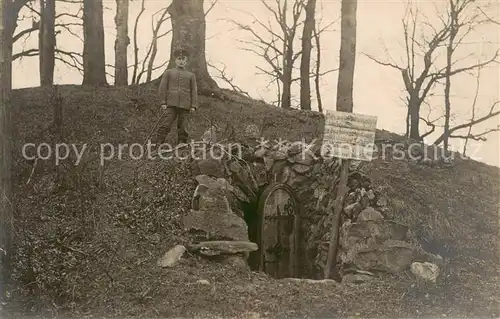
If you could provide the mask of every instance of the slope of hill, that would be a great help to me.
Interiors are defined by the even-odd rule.
[[[156,267],[156,260],[175,244],[189,244],[189,238],[181,229],[181,218],[190,208],[192,193],[195,187],[189,162],[134,160],[127,157],[107,161],[104,169],[99,166],[98,145],[143,144],[158,115],[154,88],[146,86],[123,89],[112,88],[93,90],[72,85],[58,88],[63,106],[63,141],[80,149],[86,143],[87,149],[78,166],[73,164],[77,159],[74,154],[64,161],[57,174],[53,161],[25,160],[21,151],[24,143],[55,143],[51,126],[56,100],[53,93],[39,88],[14,91],[15,185],[15,238],[17,249],[14,266],[15,287],[10,308],[28,315],[42,314],[46,316],[143,317],[266,317],[287,316],[302,317],[363,316],[406,317],[411,316],[496,317],[500,315],[498,252],[500,240],[498,233],[499,169],[478,162],[457,159],[453,168],[443,169],[418,165],[407,161],[391,159],[376,159],[363,168],[373,181],[388,197],[392,218],[409,225],[424,248],[445,257],[446,263],[436,285],[417,285],[410,274],[359,285],[298,282],[272,279],[265,275],[205,261],[194,256],[186,256],[176,268],[164,269]],[[202,96],[200,109],[190,122],[191,137],[198,138],[212,125],[220,127],[219,138],[238,142],[246,124],[256,124],[267,139],[308,140],[321,135],[322,117],[318,113],[279,109],[226,92],[232,99],[224,101]],[[378,131],[379,138],[399,139],[393,134]],[[57,175],[61,183],[54,183]]]

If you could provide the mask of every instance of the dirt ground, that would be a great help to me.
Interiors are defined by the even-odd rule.
[[[417,284],[410,273],[360,285],[300,282],[273,279],[264,274],[242,270],[187,255],[176,268],[162,269],[156,266],[156,260],[175,244],[188,244],[190,239],[181,228],[181,217],[189,208],[194,184],[189,163],[172,161],[142,162],[127,160],[110,160],[101,175],[98,159],[89,152],[81,166],[64,165],[58,170],[63,181],[59,187],[54,186],[56,171],[53,163],[28,161],[21,156],[21,146],[27,142],[37,143],[54,141],[50,128],[54,103],[50,93],[38,88],[15,91],[15,187],[15,242],[16,246],[10,302],[2,308],[2,318],[32,317],[91,318],[158,318],[163,317],[236,318],[427,317],[500,317],[498,248],[500,241],[498,232],[499,168],[468,160],[456,160],[454,167],[447,169],[420,166],[406,161],[376,159],[363,168],[376,186],[385,190],[394,219],[410,226],[425,249],[443,256],[446,262],[436,285]],[[100,143],[142,143],[156,120],[157,112],[153,91],[144,88],[84,90],[77,86],[59,87],[64,102],[64,142],[96,146]],[[255,123],[268,138],[309,139],[321,135],[321,116],[313,112],[286,111],[249,100],[234,102],[202,98],[200,110],[189,123],[192,137],[197,138],[213,123],[221,127],[220,137],[238,141],[245,123]],[[378,137],[398,138],[387,132],[378,132]]]

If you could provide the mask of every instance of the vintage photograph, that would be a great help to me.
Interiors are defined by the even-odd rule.
[[[489,0],[0,0],[0,318],[249,318],[500,318],[500,1]]]

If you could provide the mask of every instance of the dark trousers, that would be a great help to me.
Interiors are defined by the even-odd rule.
[[[177,125],[178,143],[187,143],[188,135],[186,128],[187,124],[187,119],[189,114],[189,110],[172,106],[167,108],[163,115],[164,119],[161,123],[156,136],[154,143],[158,144],[165,143],[165,142],[175,120],[177,119]]]

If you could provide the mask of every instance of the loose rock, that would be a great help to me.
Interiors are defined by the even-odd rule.
[[[205,242],[200,242],[199,244],[193,245],[189,247],[190,251],[199,252],[204,255],[211,256],[219,255],[224,254],[235,254],[254,251],[258,250],[258,245],[252,242],[246,241],[209,241]]]
[[[373,221],[383,220],[384,218],[382,214],[373,208],[371,207],[369,207],[365,209],[358,215],[357,220],[358,221],[368,221],[372,220]]]
[[[427,262],[422,263],[418,262],[413,262],[411,265],[411,271],[416,277],[425,281],[428,281],[436,283],[436,280],[439,274],[439,268],[437,265]]]
[[[209,281],[204,279],[201,279],[196,282],[197,284],[206,285],[210,285],[210,282]]]
[[[349,274],[346,274],[346,275],[342,277],[342,281],[341,281],[343,284],[348,283],[362,283],[370,281],[374,279],[374,276],[369,275],[360,273],[353,273]]]
[[[361,204],[357,202],[354,203],[345,207],[344,208],[344,213],[348,216],[352,217],[357,215],[361,212],[362,208]]]
[[[311,166],[297,163],[296,163],[292,165],[292,169],[296,172],[300,174],[304,174],[311,170],[312,168]]]
[[[175,266],[182,257],[186,250],[186,248],[182,245],[176,245],[176,246],[168,251],[163,257],[158,260],[157,265],[160,267],[171,267]]]
[[[314,284],[338,284],[335,280],[329,279],[315,280],[311,279],[293,278],[284,278],[283,280],[285,281],[301,283]]]

